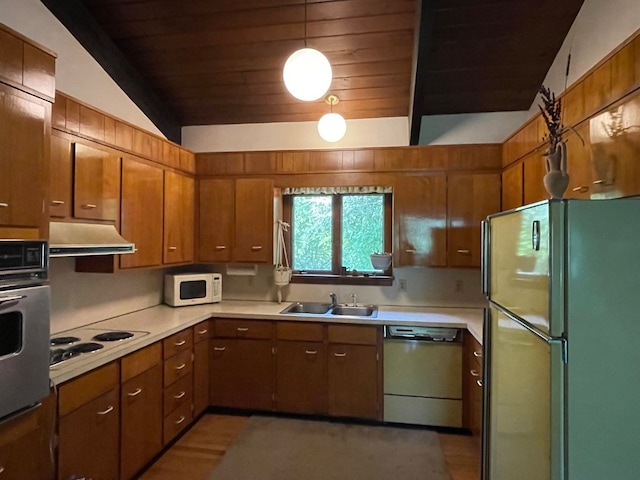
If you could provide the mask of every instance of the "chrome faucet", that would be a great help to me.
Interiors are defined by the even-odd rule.
[[[353,293],[351,295],[352,303],[354,307],[357,306],[356,295],[357,294]]]
[[[331,292],[329,295],[331,298],[331,306],[333,307],[337,306],[337,296],[335,293]]]

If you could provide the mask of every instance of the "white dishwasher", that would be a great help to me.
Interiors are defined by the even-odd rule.
[[[462,427],[462,330],[454,328],[412,326],[386,326],[383,350],[384,354],[384,422],[391,422],[433,426]]]

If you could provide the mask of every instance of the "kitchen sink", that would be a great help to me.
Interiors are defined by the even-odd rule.
[[[351,316],[355,316],[376,317],[378,311],[377,307],[372,305],[366,306],[340,306],[334,307],[331,311],[331,315]]]
[[[331,308],[331,304],[327,303],[294,303],[280,312],[280,313],[285,314],[294,314],[298,313],[307,314],[326,314]]]

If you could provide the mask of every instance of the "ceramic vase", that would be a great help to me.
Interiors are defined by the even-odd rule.
[[[569,184],[569,177],[566,166],[566,145],[564,141],[560,141],[553,152],[548,153],[546,156],[546,168],[547,172],[543,179],[543,183],[551,198],[562,198],[563,195]]]

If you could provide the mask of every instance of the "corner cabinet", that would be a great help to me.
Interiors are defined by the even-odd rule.
[[[164,245],[163,260],[164,264],[175,264],[192,262],[194,257],[194,217],[195,183],[193,178],[171,171],[164,171]]]

